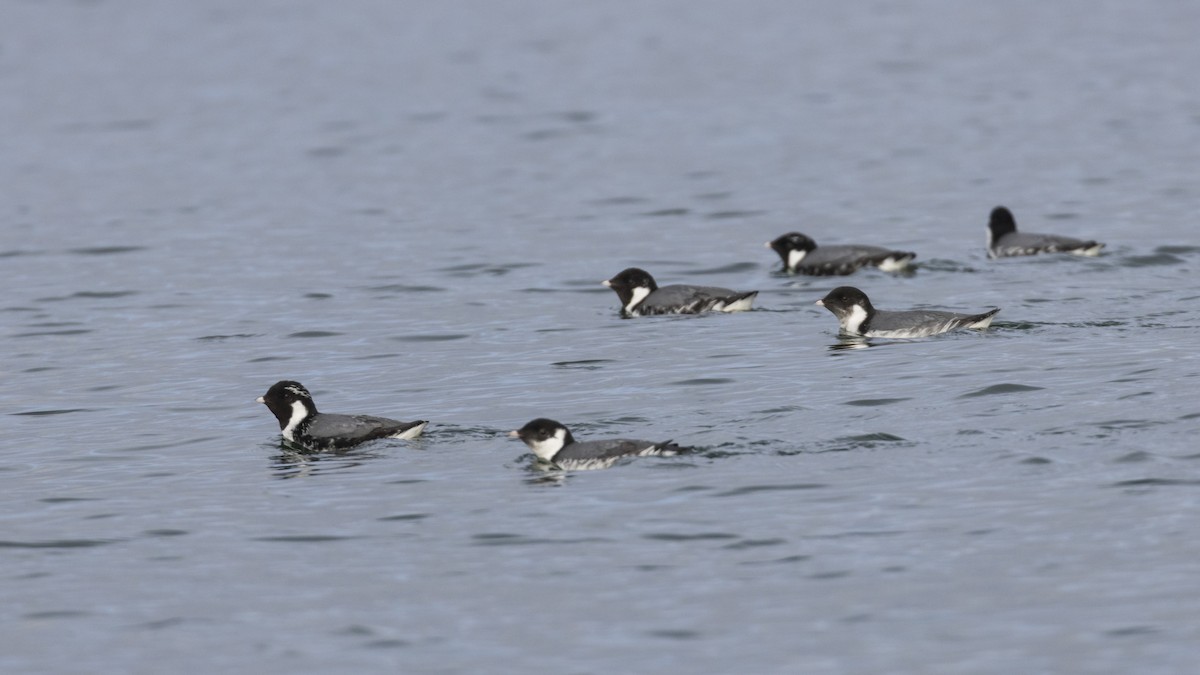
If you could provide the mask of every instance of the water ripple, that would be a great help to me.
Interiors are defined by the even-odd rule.
[[[61,548],[87,548],[103,546],[124,541],[120,539],[64,539],[62,540],[28,541],[12,541],[0,540],[0,548],[52,549]]]
[[[758,263],[748,262],[741,262],[710,268],[688,270],[688,274],[701,275],[715,275],[755,271],[760,267]]]
[[[686,541],[722,540],[735,539],[739,539],[737,534],[719,533],[702,533],[690,534],[668,533],[655,533],[643,535],[644,539],[659,541],[679,542]]]
[[[913,445],[907,439],[885,432],[878,432],[837,438],[823,443],[825,447],[814,452],[844,452],[862,449],[874,450],[882,444],[902,444]],[[775,454],[782,456],[788,456],[810,452],[814,450],[778,450]]]
[[[653,637],[675,640],[689,640],[700,639],[703,634],[697,631],[681,629],[658,629],[647,631],[646,635]]]
[[[334,535],[284,535],[259,537],[252,538],[253,541],[291,543],[321,543],[353,540],[363,538],[356,536]]]
[[[729,550],[743,550],[755,548],[774,546],[787,543],[786,540],[779,538],[770,538],[766,539],[746,539],[742,541],[726,545],[722,548]]]
[[[404,342],[437,342],[450,341],[464,339],[471,337],[469,334],[412,334],[414,335],[392,336],[392,340]]]
[[[551,538],[538,538],[508,533],[485,533],[472,536],[475,545],[489,546],[528,545],[551,544],[566,544],[608,542],[610,539],[599,537],[563,538],[559,539]]]
[[[868,407],[884,406],[906,401],[911,399],[906,396],[901,398],[860,399],[843,402],[844,405]]]
[[[713,494],[712,497],[723,497],[740,496],[762,492],[769,492],[805,490],[825,488],[829,485],[818,483],[799,483],[795,484],[761,485],[746,486],[723,492]]]
[[[1185,262],[1183,259],[1168,253],[1159,252],[1151,255],[1134,256],[1130,256],[1122,260],[1122,266],[1135,268],[1142,267],[1173,265],[1183,264]]]
[[[1165,486],[1200,486],[1200,479],[1179,479],[1157,478],[1143,478],[1116,482],[1112,484],[1112,487],[1142,487]]]
[[[217,341],[233,339],[244,339],[258,337],[258,335],[250,333],[241,333],[239,334],[222,334],[202,336],[194,339],[198,341]]]
[[[1028,392],[1040,390],[1045,388],[1041,387],[1009,383],[1003,383],[990,386],[964,394],[960,395],[959,398],[969,398],[1000,394]]]
[[[598,364],[612,363],[616,361],[610,359],[582,359],[584,360],[554,362],[549,365],[558,368],[578,370],[598,370],[602,367]]]
[[[125,297],[138,294],[138,291],[128,290],[126,291],[78,291],[69,295],[38,298],[37,302],[56,302],[74,299],[111,299]]]
[[[86,334],[94,331],[91,329],[65,329],[67,330],[49,331],[38,331],[14,334],[9,337],[16,338],[40,337],[55,336],[69,336]]]
[[[442,287],[425,285],[387,284],[388,285],[368,286],[363,289],[375,292],[403,293],[420,292],[443,292],[448,290]]]
[[[746,565],[788,564],[809,561],[812,557],[808,555],[797,554],[780,558],[768,560],[745,561],[739,564]]]
[[[650,199],[634,196],[616,196],[591,200],[587,203],[598,206],[623,206],[648,203]]]
[[[175,537],[190,534],[189,531],[185,530],[165,528],[159,529],[152,529],[144,531],[143,535],[150,538]]]
[[[315,338],[330,337],[342,335],[342,332],[315,330],[310,330],[308,331],[300,331],[286,335],[287,338]]]
[[[498,265],[482,264],[477,263],[460,265],[442,268],[436,271],[446,272],[455,277],[472,277],[481,275],[494,276],[501,276],[515,270],[537,266],[539,263],[511,263]]]
[[[711,220],[731,219],[740,218],[746,218],[758,216],[765,214],[767,212],[760,210],[725,210],[707,213],[704,217]]]
[[[93,256],[121,254],[149,250],[145,246],[99,246],[97,247],[89,247],[69,249],[69,253],[77,255]]]
[[[23,615],[22,618],[29,620],[65,619],[70,618],[78,618],[92,616],[91,612],[76,610],[52,610],[50,611],[34,612]]]

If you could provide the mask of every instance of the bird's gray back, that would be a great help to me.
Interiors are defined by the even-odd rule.
[[[994,247],[1003,250],[1030,251],[1028,252],[1043,251],[1049,252],[1064,251],[1088,247],[1096,243],[1059,235],[1024,232],[1019,231],[1002,236]]]
[[[895,271],[906,266],[908,261],[915,257],[913,253],[866,245],[835,245],[818,247],[806,255],[796,266],[795,271],[806,274],[821,276],[826,275],[841,275],[850,274],[865,266],[878,266],[886,271]]]
[[[862,245],[833,245],[831,246],[819,246],[804,257],[802,264],[821,265],[830,265],[858,260],[879,255],[886,255],[893,252],[888,249],[874,246]]]
[[[717,287],[682,285],[670,285],[661,287],[649,295],[644,302],[642,306],[674,306],[687,304],[699,300],[719,299],[732,297],[740,294],[730,289]]]
[[[610,439],[604,440],[576,442],[566,446],[553,459],[581,460],[613,458],[631,455],[640,454],[659,445],[653,442],[631,439]]]
[[[928,336],[963,328],[969,327],[994,315],[1000,309],[994,309],[978,314],[968,314],[945,311],[929,310],[876,311],[867,328],[868,335],[879,337],[890,337],[911,338]]]
[[[357,440],[364,440],[389,436],[404,429],[409,423],[387,418],[365,415],[353,415],[320,413],[307,429],[307,434],[316,438],[331,438],[336,437]]]
[[[633,312],[639,314],[648,315],[677,313],[686,314],[700,313],[712,310],[732,311],[749,309],[758,292],[754,291],[741,292],[719,287],[673,285],[659,288],[647,297]]]

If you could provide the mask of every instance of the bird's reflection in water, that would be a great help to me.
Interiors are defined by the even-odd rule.
[[[839,337],[838,342],[833,344],[828,347],[830,351],[835,353],[848,350],[865,349],[869,347],[877,346],[876,344],[869,342],[867,338],[856,336],[844,336]]]
[[[542,461],[530,454],[520,456],[516,461],[520,462],[527,458],[532,458],[525,467],[525,473],[529,476],[523,479],[528,485],[563,485],[571,474],[552,463]]]
[[[288,479],[299,478],[349,469],[362,465],[365,461],[381,457],[383,453],[367,451],[357,448],[338,451],[316,452],[299,448],[286,442],[280,442],[280,454],[271,457],[271,470],[277,479]]]

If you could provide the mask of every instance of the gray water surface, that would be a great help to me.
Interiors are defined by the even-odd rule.
[[[820,673],[1191,672],[1200,658],[1198,385],[1200,142],[1200,8],[1193,3],[460,2],[100,2],[7,2],[0,11],[0,341],[0,481],[0,669],[5,672]],[[305,382],[323,410],[432,420],[422,440],[376,442],[347,453],[303,456],[281,449],[276,421],[254,398],[280,378]],[[845,343],[816,299],[845,281],[863,288],[880,308],[1002,309],[992,329],[913,341]],[[540,415],[562,420],[580,437],[671,438],[699,452],[562,476],[532,471],[524,447],[503,434]],[[754,312],[620,320],[616,296],[598,282],[634,264],[660,279],[761,290]],[[870,243],[917,251],[920,268],[902,277],[869,270],[847,279],[785,277],[763,242],[792,229],[827,243]],[[988,261],[983,248],[988,211],[1005,203],[1023,228],[1107,241],[1101,258],[1049,257]]]

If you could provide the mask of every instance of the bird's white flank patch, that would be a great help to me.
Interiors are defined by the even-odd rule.
[[[719,308],[719,311],[729,312],[742,311],[746,311],[750,310],[757,295],[751,295],[723,306]]]
[[[906,256],[889,256],[878,265],[879,269],[885,272],[896,272],[901,271],[908,267],[910,259]]]
[[[405,430],[392,436],[392,438],[401,439],[412,439],[418,437],[423,431],[427,424],[427,421]]]
[[[988,328],[992,322],[995,314],[993,314],[979,321],[970,324],[965,327],[973,329],[981,329]]]

